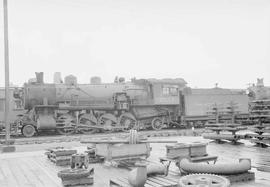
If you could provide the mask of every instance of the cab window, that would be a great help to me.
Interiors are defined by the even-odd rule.
[[[177,96],[178,94],[178,87],[173,85],[166,85],[162,87],[162,94],[165,96]]]
[[[163,95],[169,95],[170,93],[170,91],[168,87],[163,87],[162,92]]]
[[[175,96],[179,95],[178,94],[178,88],[176,87],[170,87],[170,95]]]

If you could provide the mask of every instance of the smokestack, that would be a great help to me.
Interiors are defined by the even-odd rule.
[[[35,72],[36,76],[36,79],[37,83],[42,84],[44,83],[44,77],[43,72]]]
[[[66,75],[64,82],[65,80],[65,84],[70,85],[77,85],[77,78],[76,77],[72,75],[68,75],[67,77]]]

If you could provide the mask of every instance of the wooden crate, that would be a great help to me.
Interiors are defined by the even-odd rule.
[[[172,145],[166,145],[166,157],[170,158],[183,157],[189,157],[190,153],[190,146],[186,144],[181,143],[177,143],[177,144],[170,146]]]
[[[107,160],[109,161],[114,160],[118,160],[130,158],[139,158],[143,157],[147,158],[151,155],[150,154],[151,149],[149,143],[141,143],[137,144],[97,144],[96,147],[96,155],[99,156],[103,157]]]
[[[71,161],[71,156],[60,156],[56,157],[50,157],[49,159],[58,166],[65,166],[70,165]]]
[[[207,144],[205,143],[195,142],[193,143],[188,144],[182,143],[178,143],[172,146],[166,145],[166,157],[169,158],[174,158],[181,157],[185,158],[190,157],[199,157],[207,155],[206,146]]]
[[[207,145],[206,143],[194,142],[195,143],[191,143],[190,146],[190,157],[199,157],[207,155],[206,145]]]
[[[48,159],[54,163],[58,166],[63,166],[70,165],[72,155],[77,153],[77,150],[67,149],[66,149],[62,147],[58,147],[54,148],[51,148],[47,149],[47,152],[45,152],[45,155],[47,155]]]
[[[74,154],[78,153],[77,152],[77,150],[68,149],[60,147],[58,148],[50,148],[46,150],[49,151],[45,154],[50,154],[56,156],[68,156]]]

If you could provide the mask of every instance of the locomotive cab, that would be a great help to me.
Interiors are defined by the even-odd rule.
[[[145,79],[133,80],[134,83],[143,87],[147,90],[147,96],[146,102],[142,103],[143,100],[136,102],[136,105],[132,105],[132,109],[137,119],[141,121],[144,127],[146,126],[150,126],[154,129],[159,130],[165,127],[169,127],[171,124],[176,125],[180,125],[177,123],[179,114],[181,109],[180,102],[180,91],[185,87],[186,83],[184,79],[179,78],[177,79]]]

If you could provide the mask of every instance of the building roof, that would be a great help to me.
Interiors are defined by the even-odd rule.
[[[224,95],[241,94],[246,94],[245,90],[237,89],[228,89],[220,88],[216,87],[218,88],[188,88],[184,90],[186,91],[183,91],[187,94],[200,95]]]
[[[139,84],[148,84],[146,83],[155,84],[175,84],[183,86],[184,86],[188,83],[182,78],[178,78],[174,79],[167,78],[161,79],[150,78],[148,79],[133,79],[132,82]]]

